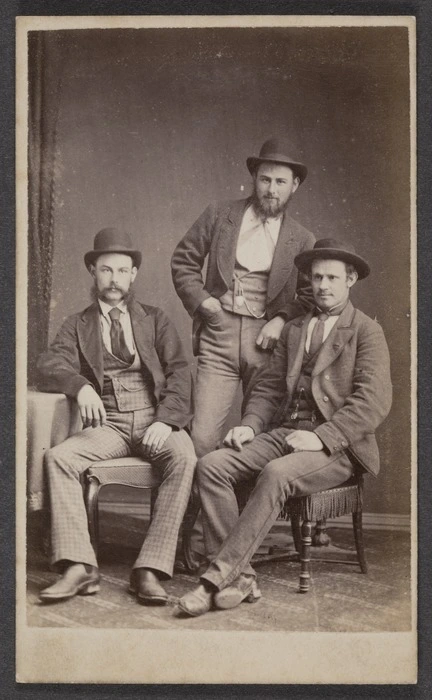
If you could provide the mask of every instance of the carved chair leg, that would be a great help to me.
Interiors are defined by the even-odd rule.
[[[84,491],[84,497],[87,514],[89,531],[91,543],[97,557],[99,533],[98,498],[101,485],[98,480],[92,477],[89,477]]]
[[[358,559],[361,571],[364,575],[368,573],[368,566],[365,553],[364,546],[363,538],[362,521],[362,513],[363,512],[359,511],[352,514],[354,535]]]
[[[301,534],[300,515],[291,515],[291,527],[294,544],[296,550],[300,555],[301,549]]]
[[[304,520],[301,529],[301,554],[300,558],[301,562],[301,568],[299,590],[300,593],[307,593],[310,586],[310,557],[311,535],[311,520]]]
[[[312,537],[312,546],[319,547],[324,546],[328,546],[331,541],[326,529],[326,519],[324,518],[321,520],[317,520],[313,536]]]
[[[182,553],[184,562],[188,570],[192,572],[197,570],[198,564],[194,555],[193,556],[191,538],[194,525],[200,510],[200,503],[198,499],[191,497],[182,522],[182,536],[181,540],[182,544]]]
[[[151,523],[153,517],[154,509],[158,494],[158,490],[157,488],[153,488],[151,489],[150,500],[150,521]]]

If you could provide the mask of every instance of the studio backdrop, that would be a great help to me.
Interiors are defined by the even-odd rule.
[[[376,513],[408,515],[410,500],[410,220],[410,150],[408,40],[407,28],[366,27],[348,28],[250,28],[83,30],[29,32],[29,383],[33,382],[36,357],[51,341],[65,317],[89,304],[91,279],[83,263],[83,254],[92,247],[95,232],[111,225],[129,231],[144,256],[136,286],[138,299],[161,307],[174,319],[191,359],[191,322],[175,293],[170,276],[170,257],[176,244],[210,201],[244,197],[250,192],[251,181],[245,162],[271,136],[287,137],[295,143],[310,171],[291,203],[291,215],[317,236],[346,239],[371,263],[372,275],[353,289],[353,303],[382,324],[391,351],[394,403],[390,416],[378,432],[382,469],[379,479],[367,479],[365,510]],[[231,422],[238,418],[237,404],[230,415]]]

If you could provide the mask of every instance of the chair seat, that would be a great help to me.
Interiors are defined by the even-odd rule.
[[[150,489],[158,486],[161,481],[160,471],[148,461],[139,457],[123,457],[114,459],[101,461],[94,464],[86,471],[87,480],[97,480],[100,485],[117,484],[134,487]]]
[[[305,496],[292,497],[288,498],[283,510],[283,517],[288,518],[293,516],[297,516],[304,520],[312,521],[335,518],[360,511],[362,507],[362,484],[358,477],[354,476],[340,486],[329,489]]]

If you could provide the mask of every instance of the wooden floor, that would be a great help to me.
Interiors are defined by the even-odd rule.
[[[27,621],[29,626],[79,628],[204,629],[215,630],[358,632],[409,631],[411,627],[410,578],[410,539],[408,533],[391,531],[365,531],[365,542],[370,571],[368,575],[361,575],[358,565],[312,561],[312,589],[305,595],[298,593],[299,564],[295,562],[280,562],[262,563],[257,566],[258,580],[263,596],[256,604],[244,603],[234,610],[213,612],[198,618],[185,618],[177,615],[176,600],[198,583],[195,577],[179,573],[165,585],[169,595],[169,604],[163,607],[140,606],[127,590],[129,574],[147,526],[147,519],[141,515],[114,512],[107,507],[101,511],[101,545],[99,561],[102,578],[100,592],[95,596],[77,597],[65,602],[48,605],[38,604],[38,592],[56,579],[56,575],[48,570],[46,558],[30,539],[28,551],[28,600]],[[355,560],[355,553],[351,529],[333,528],[329,532],[333,541],[329,548],[314,549],[312,557],[348,560]],[[279,521],[265,541],[262,552],[293,550],[289,524]]]

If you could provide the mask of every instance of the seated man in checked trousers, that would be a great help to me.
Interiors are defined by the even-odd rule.
[[[273,525],[288,497],[306,495],[337,486],[349,479],[357,469],[377,475],[379,468],[379,457],[375,431],[390,411],[392,391],[388,348],[380,325],[354,307],[349,299],[350,287],[369,274],[369,265],[348,245],[332,239],[316,241],[314,248],[296,255],[295,262],[298,269],[310,277],[316,309],[286,323],[269,365],[260,374],[245,409],[241,425],[230,430],[224,441],[228,448],[212,452],[198,460],[197,479],[203,515],[204,538],[209,564],[196,589],[184,595],[179,602],[180,610],[192,616],[202,615],[213,607],[221,609],[233,608],[245,600],[252,601],[261,596],[250,560]],[[234,488],[237,483],[256,478],[256,485],[240,517]]]
[[[142,604],[164,604],[168,597],[160,581],[172,577],[178,533],[189,498],[196,460],[191,439],[184,429],[191,419],[191,374],[174,326],[159,308],[143,304],[134,299],[132,287],[141,263],[141,253],[134,248],[128,235],[108,227],[99,232],[94,239],[94,249],[84,256],[85,264],[94,279],[94,304],[66,320],[49,350],[39,360],[43,390],[65,393],[77,401],[85,429],[49,451],[46,458],[51,509],[52,563],[61,574],[60,579],[40,593],[40,600],[47,603],[98,592],[100,581],[95,554],[91,544],[80,476],[93,462],[135,454],[149,459],[160,472],[162,479],[148,532],[132,571],[130,588]]]

